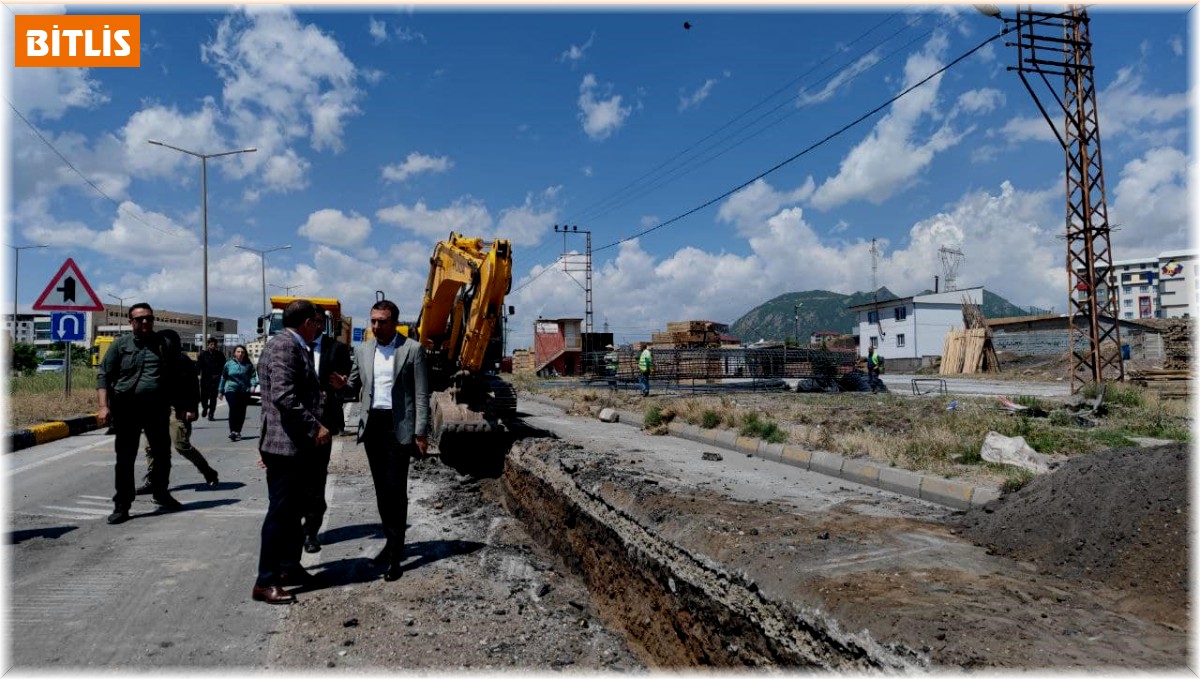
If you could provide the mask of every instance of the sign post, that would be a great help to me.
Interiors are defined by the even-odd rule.
[[[72,258],[68,258],[32,306],[33,311],[72,312],[68,313],[55,313],[51,315],[51,326],[52,338],[66,343],[65,358],[65,396],[70,396],[72,375],[71,356],[72,342],[86,339],[86,312],[102,311],[104,307]]]

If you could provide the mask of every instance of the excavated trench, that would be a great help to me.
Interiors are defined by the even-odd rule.
[[[584,486],[597,481],[577,460],[581,450],[558,441],[546,439],[516,441],[509,452],[502,480],[506,509],[525,524],[529,533],[554,551],[586,584],[610,626],[621,629],[648,664],[663,667],[776,667],[895,671],[924,668],[927,664],[920,654],[901,647],[884,647],[867,638],[838,630],[836,625],[817,612],[798,610],[767,598],[744,573],[730,573],[717,564],[687,552],[640,524],[638,519]]]

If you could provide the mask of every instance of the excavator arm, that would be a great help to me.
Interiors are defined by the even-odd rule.
[[[478,373],[483,366],[488,347],[501,316],[505,297],[511,289],[511,251],[509,241],[500,239],[487,244],[480,238],[466,238],[452,232],[447,240],[436,245],[430,260],[430,268],[421,311],[417,321],[417,337],[434,361],[446,368],[453,367],[471,374]]]

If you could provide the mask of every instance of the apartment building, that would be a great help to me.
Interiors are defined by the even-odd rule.
[[[1200,288],[1200,263],[1194,250],[1163,251],[1156,256],[1136,259],[1114,260],[1112,271],[1099,270],[1101,282],[1097,287],[1099,300],[1112,296],[1116,303],[1116,317],[1123,320],[1158,318],[1187,318],[1196,316],[1198,295]],[[1075,290],[1077,299],[1083,299],[1087,291]]]

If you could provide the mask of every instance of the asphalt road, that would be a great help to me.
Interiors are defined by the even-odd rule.
[[[262,667],[271,635],[278,631],[284,611],[251,601],[249,594],[256,573],[261,523],[266,507],[266,479],[257,465],[258,407],[249,409],[242,442],[228,441],[227,409],[222,402],[216,422],[200,421],[194,426],[193,441],[220,475],[219,487],[208,490],[199,471],[177,454],[172,457],[171,492],[185,507],[179,512],[159,514],[148,496],[138,496],[128,522],[111,527],[105,520],[114,505],[113,437],[98,431],[19,451],[4,457],[10,492],[7,558],[10,568],[10,668],[46,668]],[[142,454],[135,470],[139,484],[145,468]]]

